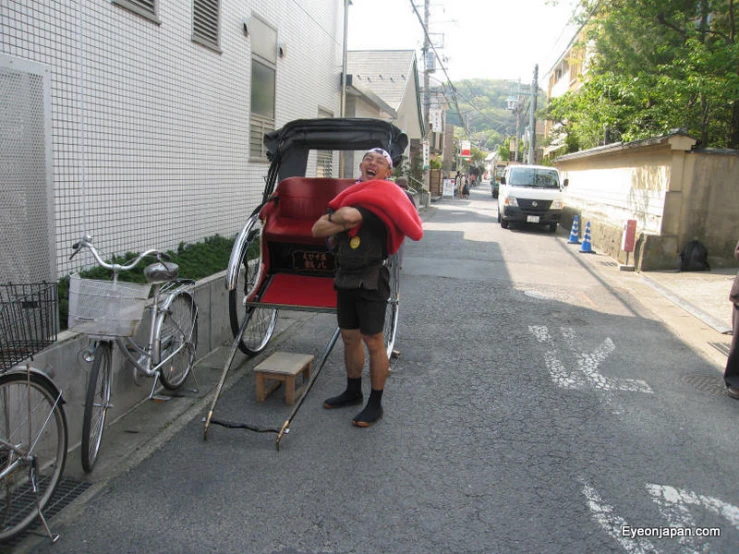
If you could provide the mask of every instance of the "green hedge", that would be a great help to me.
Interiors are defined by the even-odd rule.
[[[198,280],[226,269],[234,242],[236,238],[225,238],[219,235],[205,238],[202,242],[191,244],[180,243],[176,251],[167,252],[173,262],[179,265],[179,277]],[[69,275],[59,280],[59,308],[60,324],[62,329],[67,329],[69,288]],[[150,260],[146,258],[133,270],[119,273],[119,280],[129,282],[142,283],[146,282],[143,271],[148,264],[157,261],[153,256]],[[82,278],[107,280],[112,278],[112,273],[104,268],[98,266],[78,272]],[[105,262],[123,264],[136,258],[140,253],[128,252],[121,256],[113,256]]]

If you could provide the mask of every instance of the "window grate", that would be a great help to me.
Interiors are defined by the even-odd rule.
[[[146,18],[158,23],[157,14],[157,8],[158,0],[113,0],[113,3],[119,6],[127,9]]]
[[[323,151],[317,151],[317,158],[316,177],[330,178],[333,177],[333,151],[321,150]]]
[[[250,158],[255,159],[266,159],[266,149],[263,138],[265,134],[275,130],[274,120],[263,118],[255,114],[251,114],[250,137]]]
[[[220,0],[194,0],[193,13],[193,40],[216,49],[219,49],[219,8]]]

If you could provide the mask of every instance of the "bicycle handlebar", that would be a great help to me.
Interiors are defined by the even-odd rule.
[[[104,261],[92,243],[92,237],[86,234],[77,242],[72,247],[74,251],[70,258],[70,260],[80,252],[84,248],[88,248],[99,265],[116,273],[129,270],[133,268],[144,258],[148,256],[154,256],[160,261],[163,259],[169,262],[170,258],[165,252],[154,249],[148,250],[138,255],[132,262],[125,264],[108,263]]]

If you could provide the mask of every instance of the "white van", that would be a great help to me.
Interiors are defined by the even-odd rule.
[[[547,226],[550,232],[556,232],[557,226],[562,217],[563,205],[563,191],[567,181],[561,184],[558,170],[552,167],[532,165],[517,165],[507,167],[500,181],[498,201],[498,221],[503,229],[508,228],[510,223],[532,223]]]

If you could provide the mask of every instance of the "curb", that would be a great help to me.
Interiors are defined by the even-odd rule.
[[[720,333],[726,335],[731,335],[733,330],[729,327],[709,314],[668,290],[655,281],[643,274],[640,274],[641,279],[651,287],[675,304],[699,319]]]

